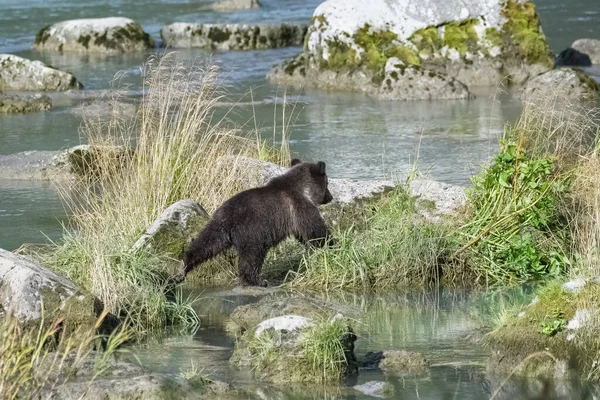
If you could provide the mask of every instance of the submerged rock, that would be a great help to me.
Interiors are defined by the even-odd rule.
[[[384,372],[400,376],[421,374],[427,371],[429,367],[429,363],[422,354],[415,352],[411,352],[403,350],[387,350],[379,352],[370,352],[365,355],[365,359],[361,363],[361,367],[368,369],[380,369]]]
[[[0,93],[0,113],[17,113],[36,112],[49,110],[52,106],[52,101],[48,96],[42,95],[33,95],[29,96],[23,95],[8,95]]]
[[[166,46],[177,48],[201,48],[213,50],[240,50],[271,49],[290,46],[302,46],[308,27],[304,25],[290,25],[286,24],[276,25],[269,25],[263,24],[257,25],[235,24],[200,24],[180,22],[165,26],[161,30],[161,36]]]
[[[381,381],[369,381],[363,384],[353,386],[353,389],[368,396],[382,398],[390,397],[393,396],[395,390],[393,385],[387,382]]]
[[[198,235],[206,223],[209,217],[207,213],[197,201],[191,200],[181,200],[171,205],[149,226],[141,237],[136,242],[132,247],[131,251],[136,251],[143,248],[157,252],[161,254],[166,254],[179,258],[183,253],[185,246]]]
[[[582,38],[584,39],[579,39],[574,42],[571,47],[576,50],[580,52],[589,56],[591,60],[592,64],[600,64],[600,40],[596,39]]]
[[[22,323],[38,324],[42,319],[49,324],[59,317],[64,317],[67,324],[73,327],[80,325],[93,326],[96,320],[94,312],[94,300],[91,295],[83,293],[75,284],[64,278],[24,257],[19,256],[6,250],[0,249],[0,307],[11,313]]]
[[[555,62],[555,66],[560,67],[565,66],[588,67],[592,65],[591,59],[588,55],[577,50],[572,48],[567,48],[560,53],[556,58]]]
[[[256,9],[261,7],[259,0],[218,0],[217,2],[212,4],[211,7],[216,11],[232,11],[250,9]]]
[[[503,0],[432,2],[417,4],[409,0],[381,0],[366,2],[359,0],[327,0],[318,6],[313,15],[302,57],[296,57],[275,68],[267,78],[285,83],[309,84],[319,87],[333,87],[361,91],[372,91],[379,86],[387,61],[394,56],[408,66],[419,66],[425,70],[425,79],[429,78],[428,71],[438,74],[439,80],[430,82],[444,85],[446,80],[455,79],[468,86],[483,85],[491,86],[506,82],[521,85],[530,77],[551,69],[553,61],[546,39],[541,31],[539,17],[531,1]],[[399,88],[387,97],[393,99],[414,98]],[[437,92],[430,87],[431,97],[444,96],[445,90]],[[372,86],[365,90],[365,84]]]
[[[45,64],[40,61],[34,61],[10,54],[0,54],[0,90],[7,91],[63,91],[71,89],[79,89],[83,87],[72,74],[56,69]]]
[[[67,20],[44,28],[37,34],[32,49],[65,52],[115,54],[141,51],[154,48],[154,39],[144,31],[140,24],[128,18],[118,17],[111,17],[107,18]]]

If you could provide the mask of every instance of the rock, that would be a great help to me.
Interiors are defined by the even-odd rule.
[[[409,182],[409,192],[411,196],[417,197],[417,201],[419,206],[419,212],[427,219],[433,221],[438,221],[443,216],[447,216],[456,215],[459,210],[467,204],[467,198],[464,187],[427,179],[416,179]]]
[[[344,376],[348,376],[357,372],[357,364],[354,352],[354,343],[357,338],[343,316],[326,319],[316,323],[307,318],[296,315],[284,315],[284,316],[262,321],[256,328],[263,328],[258,335],[253,329],[248,331],[238,338],[230,362],[240,367],[249,367],[258,379],[275,383],[300,382],[321,382],[325,380],[338,380]],[[311,352],[320,351],[321,347],[337,348],[343,350],[343,354],[330,352],[329,356],[339,357],[332,361],[336,366],[335,370],[331,370],[331,364],[321,365],[312,358]],[[307,352],[306,344],[308,340],[310,348]],[[327,330],[327,335],[322,335],[323,329]]]
[[[297,332],[314,324],[306,317],[295,315],[283,315],[283,316],[271,318],[263,321],[258,324],[255,331],[255,336],[258,337],[266,330],[272,329],[277,332],[285,331],[291,333]]]
[[[353,386],[354,389],[368,396],[380,398],[391,397],[394,393],[394,386],[388,382],[378,381],[369,381],[363,384]]]
[[[46,393],[43,398],[54,400],[72,400],[84,398],[88,400],[124,400],[135,399],[162,400],[167,398],[188,399],[193,398],[187,389],[183,387],[178,381],[168,376],[157,374],[147,374],[141,376],[121,378],[103,379],[97,379],[92,381],[74,382],[70,382],[60,385]]]
[[[576,101],[580,103],[595,103],[600,93],[600,85],[582,71],[574,68],[560,68],[542,74],[530,80],[525,87],[522,93],[522,98],[525,102],[536,98],[536,92],[539,92],[538,96],[549,96],[553,94],[565,101]],[[557,107],[559,111],[562,107],[558,103]]]
[[[576,293],[578,292],[586,286],[587,282],[585,279],[581,278],[564,283],[562,286],[562,289],[570,293]]]
[[[370,352],[365,355],[365,359],[361,363],[361,367],[368,369],[378,368],[385,372],[400,376],[411,375],[416,375],[424,373],[429,367],[429,363],[422,354],[416,352],[412,352],[401,350],[387,350],[380,352]]]
[[[302,55],[275,67],[268,75],[269,79],[289,84],[308,85],[319,87],[361,91],[373,91],[379,87],[388,59],[396,57],[407,66],[420,66],[425,71],[424,77],[432,83],[447,85],[450,79],[455,79],[468,86],[495,86],[500,83],[522,84],[530,77],[550,69],[554,62],[545,37],[541,30],[539,17],[532,2],[517,0],[461,1],[415,3],[410,0],[379,0],[368,2],[360,0],[327,0],[319,5],[313,14]],[[388,98],[412,98],[411,94],[401,93],[402,84]],[[443,88],[428,98],[444,94],[448,91]],[[428,76],[429,71],[439,74],[437,79]],[[372,86],[365,90],[365,84]]]
[[[0,93],[0,114],[5,113],[20,113],[44,111],[49,110],[52,106],[52,101],[48,96],[42,95],[33,95],[29,96],[17,95],[8,95]]]
[[[582,53],[586,54],[590,57],[592,64],[600,64],[600,40],[596,39],[591,39],[585,38],[583,39],[579,39],[574,42],[571,47],[576,50]]]
[[[250,9],[256,9],[261,7],[259,0],[220,0],[210,6],[216,11],[232,11]]]
[[[587,67],[591,66],[592,64],[590,57],[586,54],[572,48],[568,48],[564,50],[556,57],[555,64],[556,67],[566,66]]]
[[[38,324],[43,317],[44,323],[50,323],[59,317],[65,317],[65,323],[71,327],[75,327],[80,325],[93,326],[96,320],[94,312],[94,300],[89,294],[85,294],[70,281],[52,272],[28,259],[0,248],[0,307],[14,315],[23,324]]]
[[[167,254],[178,258],[182,256],[185,246],[198,235],[206,223],[209,217],[207,213],[198,202],[191,200],[181,200],[171,205],[149,226],[141,237],[134,244],[130,251],[134,252],[142,248],[148,249],[163,254]]]
[[[37,34],[32,48],[37,50],[65,52],[114,54],[142,51],[154,48],[154,40],[139,24],[129,18],[117,17],[86,19],[67,20],[44,28]]]
[[[101,146],[79,145],[66,150],[66,160],[72,173],[82,176],[95,175],[99,173],[101,168],[110,165],[111,171],[114,166],[121,166],[130,161],[133,155],[133,149],[125,146]]]
[[[319,317],[324,314],[335,315],[338,313],[351,317],[359,315],[359,311],[346,305],[300,296],[282,296],[272,295],[261,298],[258,302],[239,306],[230,314],[227,326],[228,331],[233,334],[240,333],[256,328],[263,321],[269,321],[278,317],[293,315],[301,318],[294,318],[295,322],[300,323],[302,318],[310,319]]]
[[[48,377],[46,370],[36,371],[36,375],[43,379],[47,376],[50,388],[42,392],[42,399],[68,400],[84,398],[89,399],[113,400],[146,399],[201,399],[226,398],[230,395],[244,395],[225,382],[211,380],[200,375],[194,375],[187,378],[176,376],[150,373],[147,369],[138,364],[110,357],[103,357],[95,351],[92,351],[81,360],[77,360],[75,354],[69,354],[65,356],[57,354],[63,365],[62,369],[58,375],[52,371]],[[42,369],[53,362],[56,353],[51,353],[42,364]],[[99,356],[103,362],[98,364]],[[100,364],[102,370],[97,370]]]
[[[333,203],[348,204],[361,199],[367,199],[375,195],[386,191],[395,187],[394,182],[383,180],[363,180],[339,178],[329,178],[329,188],[334,199]]]
[[[34,61],[10,54],[0,54],[0,91],[63,91],[71,89],[80,89],[83,87],[72,74],[58,70],[45,64],[40,61]]]
[[[462,83],[446,75],[429,70],[425,70],[419,66],[413,65],[406,65],[396,57],[391,57],[387,62],[385,68],[385,74],[381,86],[376,89],[375,97],[384,100],[426,100],[441,99],[445,100],[452,99],[468,99],[472,97],[467,87]]]
[[[200,24],[180,22],[165,26],[161,29],[161,37],[167,46],[175,48],[201,48],[213,50],[240,50],[271,49],[290,46],[302,46],[308,27],[304,25],[270,25],[262,24],[258,25],[236,24]]]
[[[29,151],[8,155],[0,155],[0,179],[15,180],[48,180],[57,174],[67,172],[69,168],[65,168],[66,158],[65,152],[57,151]]]
[[[584,326],[588,325],[596,316],[597,318],[598,310],[576,310],[574,317],[566,324],[566,329],[571,330],[577,330]]]

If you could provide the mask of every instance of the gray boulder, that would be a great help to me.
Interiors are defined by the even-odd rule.
[[[600,64],[600,40],[596,39],[582,38],[584,39],[579,39],[574,42],[571,47],[580,52],[586,54],[590,57],[592,64]]]
[[[145,248],[163,254],[167,254],[179,258],[183,253],[185,247],[191,240],[197,236],[207,221],[209,217],[207,213],[198,202],[191,200],[181,200],[171,205],[148,227],[144,233],[131,248],[132,252]]]
[[[114,54],[143,51],[154,47],[154,39],[144,31],[140,24],[128,18],[118,17],[110,17],[108,18],[86,19],[67,20],[44,28],[37,34],[32,48],[37,50],[65,52]]]
[[[333,76],[342,77],[341,88],[360,91],[370,91],[364,88],[365,82],[378,88],[388,60],[396,56],[407,66],[419,66],[425,70],[455,79],[468,86],[494,86],[500,83],[523,84],[528,78],[550,69],[553,64],[552,55],[541,29],[539,17],[530,1],[476,0],[439,2],[430,1],[417,3],[411,0],[378,0],[367,2],[360,0],[327,0],[319,5],[314,12],[305,43],[302,63],[297,57],[282,64],[268,78],[284,82],[294,81],[319,87],[337,87]],[[398,99],[413,98],[399,88],[394,92]],[[443,95],[445,90],[430,96]],[[396,98],[390,93],[388,98]],[[527,40],[519,39],[526,36]]]
[[[416,197],[420,212],[426,219],[433,221],[437,221],[443,216],[448,216],[455,215],[467,202],[467,196],[464,187],[427,179],[416,179],[409,182],[408,189],[411,196]]]
[[[63,91],[71,89],[79,89],[83,87],[72,74],[58,70],[45,64],[40,61],[33,61],[17,56],[9,54],[0,54],[0,90],[7,91]]]
[[[308,27],[304,25],[273,25],[261,24],[257,25],[237,24],[200,24],[179,22],[164,26],[161,30],[161,36],[166,46],[177,48],[201,48],[213,50],[241,50],[270,49],[291,46],[302,46]]]
[[[394,56],[387,61],[385,69],[385,74],[381,85],[376,92],[375,96],[384,100],[428,100],[441,99],[445,100],[454,99],[469,99],[471,96],[467,87],[462,83],[446,75],[429,70],[424,69],[419,66],[411,65],[407,66],[402,61]]]
[[[241,10],[250,9],[256,9],[261,7],[259,0],[220,0],[210,6],[216,11],[220,11],[220,12]]]
[[[37,324],[43,316],[45,322],[49,323],[60,317],[65,317],[67,323],[73,326],[83,325],[92,326],[96,319],[93,306],[94,300],[91,295],[85,294],[69,280],[59,276],[27,258],[19,256],[6,250],[0,249],[0,307],[14,315],[21,323],[30,324]]]
[[[575,101],[579,103],[595,103],[600,93],[600,85],[579,68],[559,68],[542,74],[530,80],[524,88],[522,95],[522,100],[527,101],[533,99],[537,96],[542,95],[553,95],[558,96],[566,101]]]
[[[36,95],[9,95],[0,93],[0,114],[5,113],[20,113],[46,111],[52,107],[52,100],[47,96],[38,94]]]
[[[71,148],[66,151],[66,160],[71,172],[82,176],[98,174],[103,166],[110,165],[110,171],[114,165],[121,167],[130,161],[133,155],[133,149],[125,146],[101,146],[79,145]]]

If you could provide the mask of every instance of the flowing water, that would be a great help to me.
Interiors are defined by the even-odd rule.
[[[333,300],[358,310],[359,314],[354,325],[358,338],[355,344],[355,353],[359,361],[369,351],[375,352],[390,349],[402,349],[420,353],[430,362],[430,369],[422,375],[398,377],[371,370],[360,370],[359,374],[338,385],[286,385],[280,386],[260,383],[253,379],[250,371],[231,367],[228,361],[232,353],[234,340],[225,332],[224,325],[229,313],[239,305],[258,301],[256,297],[233,295],[230,291],[217,290],[196,291],[202,297],[200,313],[203,321],[201,328],[192,336],[171,337],[160,344],[134,348],[133,352],[145,366],[154,372],[175,376],[195,368],[212,379],[227,381],[254,394],[262,394],[265,399],[371,399],[352,388],[369,381],[387,381],[395,387],[395,399],[488,399],[499,383],[486,380],[485,365],[489,352],[465,338],[485,320],[494,318],[490,310],[497,309],[499,304],[510,299],[511,304],[530,301],[531,289],[518,288],[510,291],[475,293],[459,290],[385,294],[338,295]]]

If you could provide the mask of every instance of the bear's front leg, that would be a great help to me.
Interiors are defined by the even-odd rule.
[[[238,270],[240,283],[245,286],[261,286],[260,275],[263,263],[268,249],[263,249],[259,247],[247,247],[238,249],[239,260],[238,263]]]

